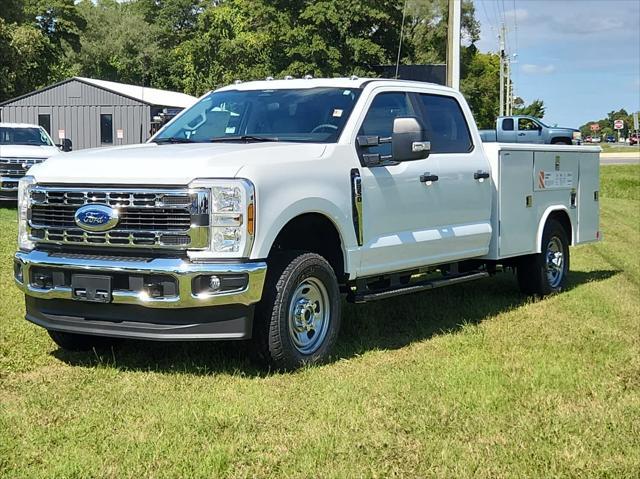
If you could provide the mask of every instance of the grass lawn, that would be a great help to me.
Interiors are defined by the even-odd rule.
[[[23,320],[23,299],[13,285],[10,268],[16,233],[15,209],[0,209],[0,477],[44,477],[172,478],[181,477],[474,477],[497,478],[585,477],[638,478],[640,474],[640,165],[602,167],[602,243],[574,248],[569,289],[562,294],[536,301],[521,297],[509,272],[478,282],[362,306],[346,306],[336,362],[287,374],[266,374],[251,367],[235,343],[176,344],[127,342],[114,350],[72,355],[57,349],[43,330]]]

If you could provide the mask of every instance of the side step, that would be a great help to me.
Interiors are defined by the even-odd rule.
[[[370,292],[355,292],[349,299],[355,303],[363,303],[378,300],[386,299],[392,297],[453,285],[466,282],[484,278],[489,276],[489,272],[471,272],[437,279],[413,283],[405,286]]]

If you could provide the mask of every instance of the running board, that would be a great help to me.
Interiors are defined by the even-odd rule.
[[[351,296],[350,300],[355,303],[363,303],[413,293],[424,291],[457,284],[484,278],[489,276],[489,272],[473,272],[434,280],[418,282],[405,286],[378,291],[366,292],[357,292]]]

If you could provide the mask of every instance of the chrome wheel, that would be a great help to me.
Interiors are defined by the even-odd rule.
[[[551,288],[555,288],[559,286],[563,280],[565,263],[564,260],[564,250],[562,242],[556,235],[550,238],[547,246],[546,257],[546,272],[548,284]]]
[[[290,337],[295,348],[301,353],[307,355],[312,354],[320,348],[327,334],[331,315],[329,296],[327,290],[322,282],[314,277],[308,277],[303,280],[293,294],[289,309],[288,327]]]

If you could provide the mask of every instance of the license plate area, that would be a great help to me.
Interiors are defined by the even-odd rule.
[[[72,292],[72,296],[75,300],[92,302],[107,303],[111,302],[112,296],[112,278],[109,276],[80,274],[73,274],[71,280]]]

